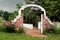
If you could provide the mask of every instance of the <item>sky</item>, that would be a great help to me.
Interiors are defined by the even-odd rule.
[[[8,11],[9,12],[14,12],[12,11],[16,10],[16,3],[18,2],[22,2],[20,3],[25,4],[25,1],[23,0],[0,0],[0,10]]]

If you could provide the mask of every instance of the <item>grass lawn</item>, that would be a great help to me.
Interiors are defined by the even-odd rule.
[[[0,32],[0,40],[60,40],[60,34],[56,35],[58,34],[48,34],[47,37],[43,38],[44,37],[32,37],[25,34],[12,33]]]

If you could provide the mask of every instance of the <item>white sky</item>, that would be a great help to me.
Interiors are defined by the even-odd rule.
[[[23,2],[21,3],[25,4],[25,1],[23,0],[0,0],[0,10],[8,11],[9,12],[14,12],[12,11],[16,10],[16,3],[19,2]]]

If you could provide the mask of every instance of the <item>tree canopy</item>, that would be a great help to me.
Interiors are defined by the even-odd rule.
[[[58,0],[26,0],[27,3],[33,3],[39,5],[41,5],[44,9],[45,7],[46,13],[47,11],[47,15],[53,22],[53,20],[58,21],[60,21],[60,1]]]
[[[42,6],[46,9],[47,15],[48,16],[49,16],[52,21],[55,20],[56,21],[60,21],[60,11],[59,7],[60,9],[60,4],[59,0],[42,0]]]
[[[12,13],[10,13],[6,11],[0,10],[0,17],[1,17],[5,20],[7,21],[15,19],[14,18],[14,14]]]

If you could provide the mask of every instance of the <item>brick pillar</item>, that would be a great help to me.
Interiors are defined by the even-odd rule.
[[[18,29],[23,27],[23,14],[21,14],[21,17],[17,19],[15,23],[14,24],[16,28],[16,30],[20,30]]]
[[[41,14],[41,20],[42,18],[41,23],[42,21],[41,25],[42,24],[41,28],[42,26],[41,31],[42,34],[44,32],[42,31],[46,29],[46,28],[50,29],[51,27],[50,23],[49,22],[45,17],[44,14]]]
[[[47,24],[46,22],[47,22],[45,19],[45,17],[43,13],[42,15],[42,29],[43,27],[42,31],[43,30],[46,28]]]
[[[19,21],[20,25],[20,28],[24,27],[23,26],[23,14],[21,14],[21,16],[19,20],[20,22]]]
[[[43,28],[44,30],[46,26],[44,25],[46,24],[45,20],[45,16],[43,14],[43,21],[41,22],[43,22],[42,26],[43,24]]]
[[[48,28],[50,28],[50,24],[46,18],[45,17],[44,15],[43,17],[43,29]]]

